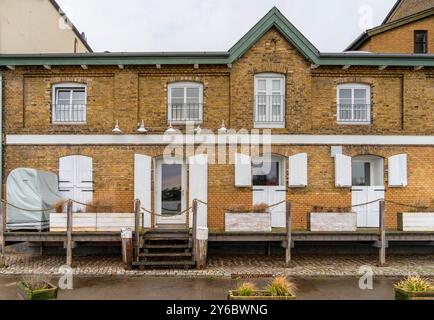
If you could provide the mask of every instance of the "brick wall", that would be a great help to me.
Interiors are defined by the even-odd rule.
[[[38,147],[24,146],[7,146],[5,152],[5,178],[14,168],[29,167],[58,173],[58,157],[77,154],[93,157],[95,197],[101,194],[109,194],[113,200],[113,210],[120,212],[132,212],[134,197],[134,154],[144,154],[154,157],[161,155],[164,148],[160,146],[135,147],[105,146],[90,147],[42,146]],[[412,204],[420,200],[427,202],[434,202],[434,147],[387,147],[381,146],[361,147],[344,147],[344,154],[352,156],[367,154],[380,156],[385,158],[385,173],[386,199]],[[309,158],[308,181],[308,188],[288,188],[287,195],[288,200],[327,207],[345,207],[351,205],[351,188],[336,188],[334,180],[334,160],[330,155],[330,146],[272,146],[272,153],[287,157],[297,153],[306,152]],[[209,205],[208,220],[209,227],[213,229],[221,229],[224,225],[224,212],[229,206],[237,204],[252,205],[252,193],[251,188],[239,188],[234,186],[234,164],[209,164],[209,174],[208,201]],[[408,186],[404,188],[387,188],[387,157],[401,153],[408,153]],[[303,205],[294,203],[292,207],[293,213],[293,229],[307,229],[307,215],[309,208]],[[387,204],[387,227],[396,229],[397,223],[397,213],[405,209],[391,204]]]
[[[358,50],[363,51],[390,53],[414,53],[414,30],[428,30],[428,53],[433,54],[434,52],[434,16],[431,16],[424,19],[410,23],[401,26],[384,32],[373,36],[362,45]]]

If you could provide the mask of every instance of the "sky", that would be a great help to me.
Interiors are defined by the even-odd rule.
[[[114,52],[169,51],[227,51],[275,5],[321,52],[341,52],[366,29],[380,25],[397,0],[56,0],[80,32],[85,32],[89,43],[95,52],[109,51]]]

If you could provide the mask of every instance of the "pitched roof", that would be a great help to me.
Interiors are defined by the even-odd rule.
[[[70,20],[66,16],[66,15],[63,11],[58,3],[54,0],[53,0],[48,1],[52,4],[56,11],[58,11],[60,15],[68,20],[71,24],[72,28],[73,31],[86,48],[88,51],[92,53],[93,51],[92,49],[85,38],[83,34],[78,31],[74,24],[72,24]]]
[[[398,0],[392,9],[388,14],[382,24],[386,24],[414,14],[423,11],[434,8],[434,0]]]
[[[365,31],[348,46],[344,51],[353,51],[357,50],[370,38],[375,35],[394,29],[403,25],[411,23],[416,21],[421,20],[434,15],[434,6],[432,8],[412,14],[413,15],[408,15],[402,18],[388,22],[379,26]],[[428,0],[433,2],[434,0]]]
[[[406,54],[385,54],[356,52],[332,53],[322,53],[291,24],[275,6],[269,12],[228,51],[222,52],[162,52],[128,53],[91,53],[69,54],[0,55],[0,66],[69,65],[151,65],[158,64],[162,65],[187,64],[212,64],[219,65],[232,64],[245,54],[264,34],[272,28],[276,28],[312,65],[335,65],[339,66],[346,65],[375,66],[429,66],[434,67],[434,55]]]

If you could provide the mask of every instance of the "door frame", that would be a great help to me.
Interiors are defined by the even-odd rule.
[[[154,219],[154,226],[170,224],[179,225],[187,223],[187,216],[185,212],[181,215],[169,217],[164,217],[160,216],[161,212],[161,205],[162,201],[161,196],[161,185],[162,187],[161,172],[162,164],[164,164],[164,157],[159,157],[154,160],[154,210],[155,214]],[[186,196],[187,184],[187,167],[184,160],[180,157],[175,157],[177,158],[173,158],[173,163],[167,163],[170,164],[182,164],[181,187],[181,209],[182,211],[186,210],[187,200]]]

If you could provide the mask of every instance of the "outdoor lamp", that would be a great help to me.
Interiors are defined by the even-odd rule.
[[[121,128],[120,130],[119,122],[120,121],[116,120],[115,126],[113,130],[111,131],[116,134],[121,134],[122,132]]]
[[[138,128],[137,131],[138,133],[142,133],[144,134],[148,132],[149,131],[145,128],[144,124],[144,120],[142,120],[141,124],[138,124]]]

